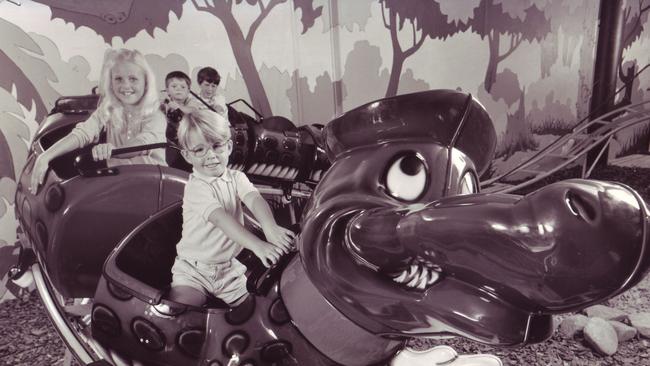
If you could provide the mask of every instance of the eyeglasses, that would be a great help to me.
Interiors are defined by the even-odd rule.
[[[225,152],[227,148],[228,140],[223,142],[217,142],[208,147],[201,145],[197,146],[195,149],[187,149],[194,157],[199,158],[205,157],[209,149],[216,153],[220,153]]]

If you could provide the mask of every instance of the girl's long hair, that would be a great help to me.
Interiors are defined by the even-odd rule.
[[[160,103],[157,91],[155,74],[143,55],[138,50],[120,49],[118,50],[108,49],[105,54],[99,82],[99,88],[100,98],[97,110],[101,121],[106,128],[110,122],[110,127],[119,130],[125,127],[124,114],[124,107],[117,97],[113,92],[111,84],[111,76],[113,67],[120,62],[130,62],[141,67],[144,71],[145,83],[145,91],[143,96],[137,106],[140,111],[141,118],[147,118],[153,113],[159,111]]]

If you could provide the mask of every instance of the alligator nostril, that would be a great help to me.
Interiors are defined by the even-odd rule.
[[[573,214],[587,221],[594,221],[596,218],[596,210],[591,203],[580,195],[572,191],[568,191],[565,197],[565,201]]]

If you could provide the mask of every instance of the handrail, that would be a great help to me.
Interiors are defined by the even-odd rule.
[[[607,143],[599,150],[599,157],[603,154],[614,134],[621,130],[650,120],[650,109],[641,109],[642,106],[650,105],[650,100],[619,108],[604,115],[595,120],[580,124],[572,129],[571,133],[560,137],[524,162],[504,173],[480,183],[482,190],[495,193],[506,193],[515,191],[541,180],[573,163],[604,142]],[[572,150],[564,151],[562,155],[565,160],[562,164],[556,165],[553,169],[547,170],[519,184],[500,183],[504,178],[525,170],[553,152],[567,146]],[[575,140],[579,135],[588,136],[584,141],[573,146],[568,145],[571,139]],[[595,162],[589,167],[584,166],[583,177],[589,176],[595,166]],[[603,125],[591,134],[584,132],[594,125]],[[614,117],[613,122],[606,119]]]
[[[231,106],[236,103],[238,102],[242,102],[254,112],[259,119],[263,119],[263,115],[259,112],[247,101],[241,98],[240,98],[228,103],[227,102],[227,106]]]

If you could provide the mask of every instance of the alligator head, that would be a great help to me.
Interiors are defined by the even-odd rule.
[[[482,106],[470,96],[456,91],[438,90],[390,98],[360,107],[331,122],[324,131],[328,154],[333,164],[317,187],[306,209],[298,244],[305,271],[325,299],[345,316],[371,333],[389,336],[432,336],[454,334],[491,344],[512,345],[542,341],[553,332],[551,314],[574,311],[609,298],[638,282],[647,272],[650,262],[647,252],[649,219],[645,204],[634,191],[620,184],[583,180],[574,180],[552,184],[526,196],[495,194],[463,194],[475,192],[476,176],[487,167],[494,151],[495,135],[492,122]]]

